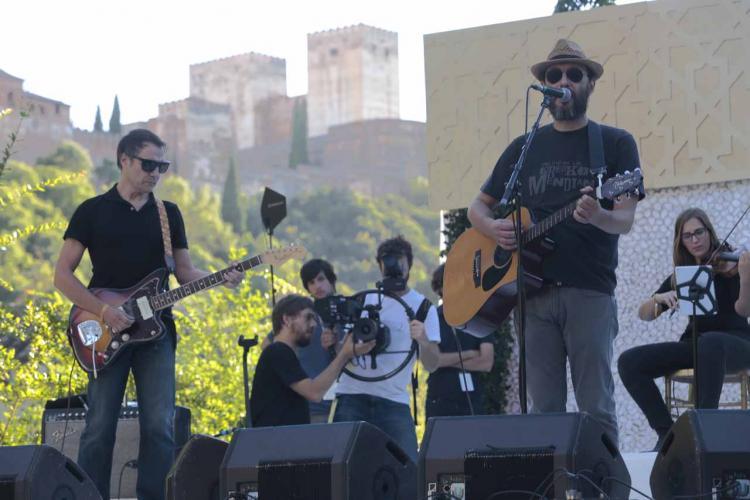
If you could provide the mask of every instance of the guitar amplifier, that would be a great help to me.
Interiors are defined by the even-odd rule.
[[[111,474],[110,491],[113,498],[136,498],[137,464],[139,445],[139,436],[138,407],[121,407],[117,428]],[[77,461],[81,435],[85,427],[86,409],[81,407],[71,409],[59,408],[48,408],[44,410],[42,421],[42,443],[55,448],[74,461]],[[177,406],[175,410],[174,424],[175,456],[190,437],[190,423],[191,417],[189,408]]]

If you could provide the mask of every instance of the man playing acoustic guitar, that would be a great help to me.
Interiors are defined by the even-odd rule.
[[[519,178],[523,203],[538,221],[577,199],[573,216],[551,229],[549,236],[555,243],[555,249],[543,262],[543,287],[539,293],[528,298],[526,310],[526,335],[528,388],[532,412],[565,412],[567,399],[566,358],[570,362],[573,384],[578,407],[598,420],[613,441],[618,442],[612,371],[613,342],[618,330],[615,295],[618,237],[631,229],[638,200],[633,196],[613,201],[594,199],[592,185],[597,177],[590,158],[589,139],[598,127],[586,117],[588,99],[603,71],[602,66],[586,57],[578,45],[569,40],[559,40],[547,59],[533,66],[530,71],[545,86],[570,89],[571,97],[568,102],[555,98],[549,107],[554,123],[540,128],[529,150],[525,166]],[[513,141],[501,155],[493,171],[470,206],[468,216],[473,226],[507,251],[517,247],[511,219],[494,219],[493,209],[501,198],[525,140],[523,136]],[[603,180],[639,167],[638,153],[633,136],[621,129],[600,125],[604,164]]]
[[[83,285],[74,274],[87,248],[94,269],[89,288],[127,289],[158,268],[168,267],[164,231],[171,241],[174,263],[174,275],[181,284],[202,278],[210,274],[194,267],[189,254],[183,219],[177,205],[165,201],[163,206],[169,230],[162,223],[158,202],[152,192],[170,162],[164,161],[165,143],[153,132],[137,128],[122,138],[117,147],[117,164],[120,170],[120,181],[108,192],[85,201],[77,208],[64,235],[64,243],[55,269],[55,286],[78,307],[96,315],[113,333],[122,332],[133,324],[134,316],[104,302]],[[175,401],[175,327],[170,308],[165,308],[160,315],[168,333],[152,342],[132,345],[122,351],[106,369],[89,377],[86,427],[81,437],[78,462],[95,483],[104,500],[110,497],[110,478],[117,420],[129,373],[133,371],[139,406],[140,442],[138,461],[137,495],[139,500],[158,500],[164,498],[164,481],[174,458],[173,419]],[[224,275],[224,284],[232,288],[239,284],[245,274],[233,269]]]

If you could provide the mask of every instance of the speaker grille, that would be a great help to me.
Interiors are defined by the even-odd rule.
[[[329,500],[332,494],[331,481],[331,460],[311,460],[293,463],[283,462],[260,463],[258,474],[259,485],[258,496],[263,499],[280,500]]]
[[[495,450],[472,451],[467,453],[464,462],[464,469],[466,476],[466,498],[493,498],[498,492],[511,490],[543,492],[552,481],[554,468],[554,448],[544,447],[540,448],[523,448]]]

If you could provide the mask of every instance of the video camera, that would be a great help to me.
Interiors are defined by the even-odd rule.
[[[324,324],[330,327],[338,326],[343,332],[351,332],[354,342],[367,342],[375,340],[376,344],[373,350],[369,353],[372,358],[372,368],[376,367],[376,356],[386,350],[390,344],[391,336],[389,328],[380,321],[381,303],[363,305],[364,294],[358,294],[351,297],[335,295],[315,300],[314,307]]]

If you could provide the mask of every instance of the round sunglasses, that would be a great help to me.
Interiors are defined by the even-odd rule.
[[[574,83],[578,83],[582,80],[584,73],[579,67],[572,67],[568,68],[564,71],[556,66],[547,70],[545,74],[545,78],[548,83],[554,84],[558,82],[562,79],[563,73],[566,75],[568,80]]]
[[[151,173],[158,168],[159,173],[161,174],[165,173],[168,169],[170,165],[170,161],[161,161],[149,159],[142,158],[137,156],[131,156],[131,158],[136,159],[140,161],[142,170],[147,173]]]

